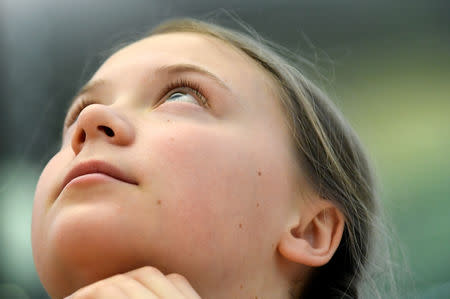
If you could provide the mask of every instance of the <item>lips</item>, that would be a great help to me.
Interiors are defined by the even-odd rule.
[[[83,162],[77,165],[72,169],[69,172],[66,176],[61,186],[61,190],[71,181],[76,178],[83,175],[95,173],[99,173],[104,174],[111,177],[115,179],[129,184],[138,185],[137,181],[116,167],[103,161],[99,161],[89,161]]]

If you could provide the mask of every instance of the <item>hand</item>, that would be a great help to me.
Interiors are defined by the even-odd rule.
[[[123,274],[119,274],[94,283],[80,289],[67,298],[74,299],[123,299],[127,298],[146,299],[160,299],[164,298],[171,299],[200,299],[200,297],[187,280],[182,275],[176,274],[170,274],[166,276],[154,267],[147,266]]]

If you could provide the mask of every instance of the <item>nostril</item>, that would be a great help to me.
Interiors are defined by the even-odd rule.
[[[106,126],[98,126],[97,128],[101,131],[103,131],[107,136],[112,137],[115,135],[113,130],[110,128]]]
[[[84,130],[83,129],[80,135],[79,134],[79,139],[80,143],[84,143],[86,138],[86,134]]]

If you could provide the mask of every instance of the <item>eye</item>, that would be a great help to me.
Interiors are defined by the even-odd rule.
[[[206,108],[210,108],[208,102],[200,86],[196,83],[189,80],[184,79],[180,79],[167,85],[164,89],[162,94],[166,95],[163,99],[162,103],[171,102],[185,102],[195,104]]]
[[[187,93],[181,92],[175,92],[166,99],[165,102],[189,102],[195,104],[200,105],[197,99],[193,96]]]
[[[67,128],[71,126],[77,119],[82,110],[88,106],[92,104],[95,104],[97,102],[93,99],[91,99],[83,97],[78,101],[77,101],[75,105],[70,108],[67,114],[66,119],[64,123],[64,127]]]

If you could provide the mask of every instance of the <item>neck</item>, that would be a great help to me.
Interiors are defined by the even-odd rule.
[[[224,276],[216,282],[210,282],[197,286],[193,284],[194,289],[198,291],[202,299],[212,299],[247,298],[258,299],[271,298],[288,299],[293,298],[291,294],[299,294],[303,286],[303,279],[309,271],[309,267],[301,267],[297,264],[289,262],[285,260],[279,259],[277,263],[271,268],[266,266],[259,269],[255,269],[252,274],[236,273],[233,275]],[[205,285],[208,287],[203,287]]]

